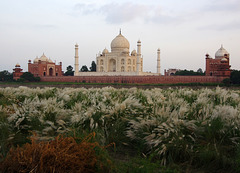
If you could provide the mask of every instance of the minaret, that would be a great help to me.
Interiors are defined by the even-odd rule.
[[[79,62],[78,49],[78,44],[76,44],[75,47],[75,69],[74,76],[77,76],[79,72]]]
[[[160,68],[160,49],[158,47],[157,52],[157,73],[161,75]]]
[[[138,74],[139,74],[139,73],[141,70],[141,42],[142,41],[138,40],[137,45],[137,66],[136,70]]]

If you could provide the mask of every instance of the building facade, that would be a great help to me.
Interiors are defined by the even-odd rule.
[[[59,65],[57,65],[49,58],[48,58],[43,54],[40,58],[36,57],[33,62],[32,64],[30,59],[28,63],[28,72],[32,73],[35,77],[50,76],[63,76],[62,67],[62,62],[59,63]]]
[[[206,54],[206,70],[205,75],[208,76],[217,76],[226,77],[230,77],[231,73],[229,61],[230,56],[228,52],[221,46],[221,47],[215,54],[215,59],[214,59],[208,54]]]

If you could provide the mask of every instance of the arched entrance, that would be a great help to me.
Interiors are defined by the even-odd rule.
[[[109,69],[108,67],[109,71],[110,72],[116,72],[116,60],[114,59],[110,59],[109,62]]]
[[[53,76],[53,68],[49,68],[49,76]]]

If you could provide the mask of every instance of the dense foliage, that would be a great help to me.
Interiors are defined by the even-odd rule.
[[[73,68],[70,64],[66,69],[66,72],[63,74],[66,76],[73,76],[74,74]]]
[[[55,88],[34,88],[20,87],[18,88],[0,88],[0,125],[1,129],[0,134],[0,138],[1,152],[3,156],[7,155],[10,146],[22,145],[29,141],[28,138],[34,131],[38,136],[38,140],[52,140],[56,136],[60,134],[69,134],[77,133],[78,136],[89,133],[96,132],[96,139],[100,145],[107,145],[112,142],[116,143],[117,148],[124,148],[135,153],[140,153],[144,157],[159,161],[163,165],[169,165],[177,163],[191,165],[192,169],[204,168],[212,172],[216,172],[220,170],[223,172],[235,172],[239,171],[240,159],[240,90],[227,90],[218,87],[214,89],[204,89],[194,90],[186,88],[182,89],[154,89],[144,90],[135,88],[125,89],[116,89],[109,87],[100,89],[70,88],[59,89]]]
[[[90,69],[91,72],[96,72],[96,65],[95,61],[92,61]]]
[[[34,77],[34,75],[32,73],[28,72],[24,72],[20,77],[21,78],[17,81],[21,81],[22,83],[22,81],[35,82],[39,82],[40,81],[40,77]]]
[[[88,72],[89,71],[87,66],[85,65],[83,65],[80,70],[82,72]]]
[[[233,84],[240,84],[240,71],[236,70],[233,70],[231,73],[230,79]]]
[[[188,70],[184,69],[186,70],[181,70],[177,71],[174,75],[179,76],[200,76],[198,75],[202,76],[205,75],[202,70],[203,69],[198,69],[196,72],[192,70]]]
[[[2,71],[0,71],[0,81],[13,81],[13,74],[9,72],[6,70]]]

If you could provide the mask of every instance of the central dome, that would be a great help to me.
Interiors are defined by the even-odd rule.
[[[221,46],[221,48],[215,53],[215,57],[216,59],[220,59],[224,58],[225,54],[229,55],[230,54],[226,51],[227,50],[223,48],[223,46]]]
[[[128,49],[128,51],[130,46],[128,41],[121,33],[120,31],[120,34],[113,39],[111,43],[111,51],[122,51],[123,49],[127,49]]]

